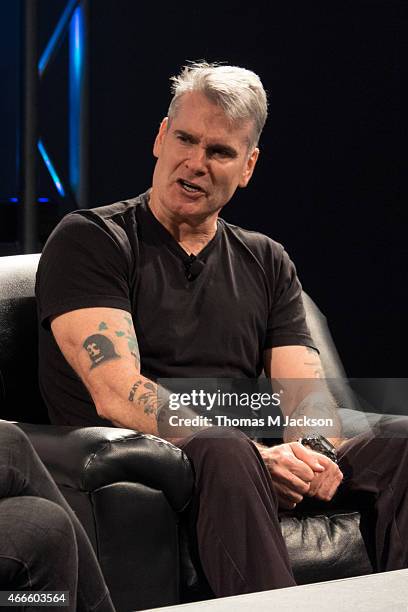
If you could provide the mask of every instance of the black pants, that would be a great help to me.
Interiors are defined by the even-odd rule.
[[[114,608],[92,547],[78,520],[64,499],[23,432],[10,423],[0,421],[0,590],[24,590],[70,591],[70,605],[61,609],[72,611],[112,612]],[[32,610],[45,608],[29,605]]]
[[[278,517],[278,503],[272,480],[257,449],[245,435],[234,429],[220,428],[193,434],[179,445],[189,457],[195,471],[196,481],[194,497],[189,511],[191,525],[196,525],[197,548],[203,571],[214,594],[219,597],[295,585],[285,544],[281,534]],[[408,418],[385,419],[372,431],[345,442],[339,453],[340,465],[345,477],[337,495],[343,502],[357,493],[371,493],[375,518],[371,538],[374,544],[376,570],[381,571],[405,568],[408,563]]]

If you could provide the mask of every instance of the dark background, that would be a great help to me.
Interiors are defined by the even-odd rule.
[[[303,286],[327,316],[337,346],[349,375],[361,377],[406,377],[406,290],[407,270],[405,154],[407,133],[408,2],[391,0],[315,1],[206,2],[202,7],[183,0],[170,6],[126,0],[94,0],[91,4],[91,207],[134,195],[149,187],[153,163],[151,152],[154,135],[170,101],[169,79],[188,58],[224,61],[253,69],[259,74],[269,94],[270,116],[261,141],[261,157],[249,188],[240,191],[222,213],[228,221],[264,232],[284,244],[296,264]],[[19,78],[19,3],[0,1],[1,81],[7,92],[1,101],[0,241],[11,243],[16,240],[16,205],[7,200],[19,191],[19,173],[15,162],[18,152]],[[44,135],[63,174],[66,165],[67,136],[64,121],[67,104],[66,68],[67,52],[63,47],[42,85],[41,99]],[[57,194],[42,167],[38,193],[51,199],[41,207],[41,236],[43,240],[58,219]],[[66,3],[59,0],[41,0],[40,46],[41,50]]]

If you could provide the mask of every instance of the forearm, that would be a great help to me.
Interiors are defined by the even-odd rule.
[[[274,391],[278,391],[280,396],[280,405],[285,428],[283,436],[286,441],[292,441],[309,434],[319,433],[331,440],[336,446],[342,439],[342,428],[336,403],[327,385],[324,372],[319,355],[313,348],[302,346],[284,346],[268,350],[265,354],[265,369],[268,376],[272,379]]]
[[[139,373],[129,375],[122,372],[108,380],[110,382],[97,390],[93,389],[92,394],[99,415],[109,420],[119,427],[125,427],[161,437],[171,441],[181,439],[204,427],[195,427],[191,422],[197,416],[189,406],[183,406],[177,410],[177,417],[169,406],[170,392],[166,389]]]
[[[112,422],[117,426],[133,429],[154,435],[159,435],[157,417],[159,410],[159,395],[164,398],[164,391],[160,393],[157,385],[152,381],[139,373],[124,373],[119,371],[116,376],[110,376],[104,383],[89,389],[95,404],[96,409],[99,415]]]
[[[327,438],[336,446],[342,441],[342,427],[336,402],[324,380],[315,381],[312,388],[307,380],[303,385],[301,381],[288,381],[290,387],[296,386],[296,392],[283,394],[281,405],[285,426],[283,436],[285,442],[295,441],[302,437],[318,432]]]
[[[54,336],[67,361],[80,378],[91,396],[98,414],[116,425],[163,437],[183,437],[192,432],[188,427],[184,430],[182,426],[172,427],[170,420],[171,413],[168,402],[169,392],[142,374],[137,339],[130,314],[119,309],[101,308],[91,308],[70,312],[53,319],[51,325]],[[183,407],[182,412],[186,419],[196,416],[189,408]]]

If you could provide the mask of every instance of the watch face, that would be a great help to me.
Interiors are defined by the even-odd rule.
[[[310,448],[315,451],[320,453],[326,456],[334,462],[337,462],[337,454],[334,446],[325,438],[319,434],[307,436],[301,439],[301,444]]]

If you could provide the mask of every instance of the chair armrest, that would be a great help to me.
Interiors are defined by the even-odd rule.
[[[28,436],[35,449],[58,485],[90,492],[107,485],[117,482],[135,482],[162,491],[175,511],[181,511],[188,503],[192,493],[194,478],[192,468],[187,457],[179,448],[164,440],[154,436],[126,429],[103,427],[89,427],[85,428],[17,423]]]

